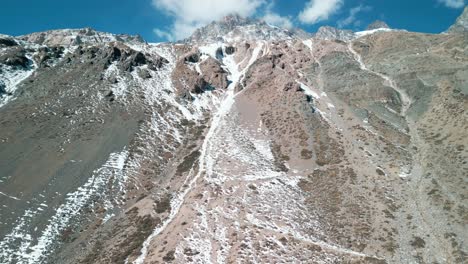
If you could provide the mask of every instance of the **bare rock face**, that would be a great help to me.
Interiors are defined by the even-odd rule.
[[[202,74],[207,81],[209,83],[216,89],[223,89],[227,88],[228,84],[228,80],[227,79],[228,73],[223,69],[221,64],[219,61],[210,57],[200,63],[200,69],[202,73]]]
[[[468,7],[465,7],[463,13],[459,16],[454,25],[453,25],[449,28],[447,32],[450,33],[464,33],[468,32]]]

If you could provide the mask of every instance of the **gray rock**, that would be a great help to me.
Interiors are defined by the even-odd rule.
[[[447,31],[449,33],[467,33],[468,31],[468,5],[466,8],[465,6],[463,13],[458,17],[456,21]]]
[[[143,79],[148,79],[152,77],[150,72],[146,69],[138,69],[138,73],[137,71],[138,76],[139,76]]]

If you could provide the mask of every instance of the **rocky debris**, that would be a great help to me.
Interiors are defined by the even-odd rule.
[[[386,22],[379,20],[377,20],[368,25],[367,30],[373,30],[383,28],[389,29],[390,27],[388,26]]]
[[[26,68],[30,62],[28,58],[26,56],[26,50],[23,48],[18,46],[14,46],[4,51],[0,55],[0,64],[3,64],[16,67],[21,67]]]
[[[468,7],[467,5],[464,9],[463,13],[458,17],[456,21],[447,31],[449,33],[467,33],[468,31]]]
[[[314,37],[319,39],[326,40],[335,40],[348,41],[354,38],[354,33],[350,30],[343,30],[328,26],[323,26],[318,29],[318,30],[314,35]]]

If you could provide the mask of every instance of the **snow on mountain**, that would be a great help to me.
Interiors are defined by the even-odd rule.
[[[0,259],[1,263],[227,263],[235,262],[272,263],[462,263],[465,255],[463,231],[466,160],[465,115],[467,74],[466,39],[462,34],[423,34],[389,29],[383,22],[373,23],[367,31],[357,32],[322,26],[314,35],[296,29],[285,30],[258,20],[232,15],[199,29],[189,38],[178,43],[148,44],[139,37],[98,32],[89,28],[45,31],[18,37],[0,36]]]
[[[227,42],[231,42],[243,40],[247,41],[260,40],[282,40],[300,38],[306,38],[310,36],[309,34],[299,29],[286,30],[266,23],[266,22],[260,20],[248,18],[244,18],[238,15],[229,15],[219,21],[215,21],[204,27],[198,29],[188,38],[183,41],[185,43],[209,43],[221,41]]]
[[[92,44],[112,42],[118,41],[136,44],[145,43],[141,36],[138,35],[134,36],[123,34],[114,34],[102,32],[97,31],[91,28],[84,28],[82,29],[64,29],[33,33],[17,37],[20,38],[19,39],[30,42],[42,45],[46,45],[50,46],[59,45],[66,46],[84,44]]]

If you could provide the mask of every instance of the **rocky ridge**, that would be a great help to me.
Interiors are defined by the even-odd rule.
[[[463,12],[460,17],[456,20],[455,24],[450,27],[447,32],[452,33],[464,33],[468,32],[468,7],[465,7]]]

